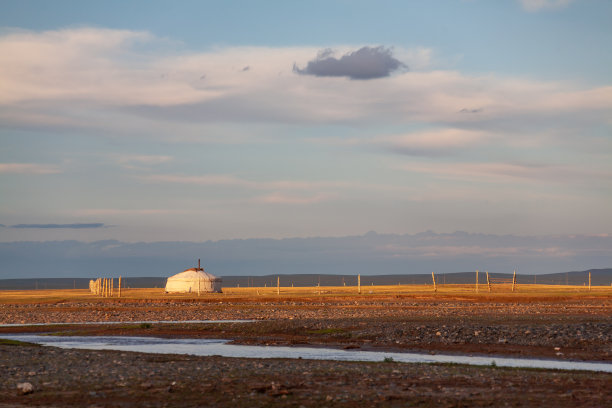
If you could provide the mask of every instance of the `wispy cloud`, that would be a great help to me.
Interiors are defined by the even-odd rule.
[[[337,195],[329,193],[325,194],[321,193],[309,195],[290,195],[283,193],[276,192],[257,197],[253,201],[269,204],[279,204],[302,205],[314,204],[331,200],[337,198]]]
[[[575,0],[519,0],[523,9],[529,12],[536,12],[541,10],[554,9],[558,9],[566,7]]]
[[[117,162],[121,164],[132,164],[155,165],[169,162],[174,159],[172,156],[162,155],[122,155],[117,158]]]
[[[74,214],[80,216],[93,216],[91,217],[100,216],[149,216],[173,214],[184,214],[188,212],[184,210],[174,209],[131,209],[109,208],[93,208],[89,209],[82,209],[74,211]]]
[[[172,175],[156,174],[158,175],[142,176],[137,178],[149,183],[161,183],[184,184],[223,188],[228,187],[241,189],[252,195],[252,202],[272,204],[309,204],[331,200],[338,197],[337,190],[357,187],[355,183],[339,181],[272,180],[262,181],[250,180],[226,174],[213,174],[193,176],[187,175]]]
[[[108,227],[103,223],[75,223],[73,224],[21,224],[11,225],[10,228],[21,229],[91,229]]]
[[[402,165],[401,168],[411,172],[428,174],[442,178],[469,181],[476,181],[497,183],[502,182],[514,182],[519,181],[524,182],[539,183],[543,181],[550,181],[558,183],[564,183],[572,181],[583,181],[587,180],[597,182],[604,180],[612,180],[612,174],[603,170],[587,169],[565,165],[535,164],[491,162],[489,163],[447,163],[443,164],[427,163],[410,163]]]
[[[488,140],[494,139],[494,137],[482,131],[447,128],[421,132],[412,133],[387,137],[377,137],[372,143],[381,146],[386,149],[401,154],[419,156],[435,156],[447,154],[479,144],[483,144]]]
[[[0,173],[25,174],[56,174],[62,172],[59,166],[53,165],[44,164],[28,163],[0,163]]]
[[[216,186],[239,187],[247,189],[260,190],[271,190],[275,189],[296,190],[307,190],[321,188],[339,188],[352,186],[354,184],[340,181],[331,181],[327,180],[319,181],[285,180],[274,180],[260,181],[250,180],[227,174],[184,175],[176,174],[157,174],[155,175],[141,176],[137,179],[152,183],[164,183],[187,184],[206,186]]]
[[[115,161],[122,167],[126,169],[135,170],[147,170],[152,168],[152,166],[157,166],[163,164],[172,162],[174,158],[172,156],[162,155],[121,155],[116,157],[115,156]]]

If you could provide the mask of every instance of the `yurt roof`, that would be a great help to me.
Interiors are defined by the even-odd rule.
[[[172,276],[167,279],[178,280],[190,281],[197,280],[209,280],[211,281],[216,280],[220,280],[221,279],[207,272],[202,269],[195,268],[191,268]]]

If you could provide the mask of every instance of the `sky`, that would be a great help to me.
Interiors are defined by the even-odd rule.
[[[612,2],[605,0],[572,0],[308,1],[106,1],[102,2],[2,0],[0,20],[0,242],[77,240],[83,242],[114,239],[121,242],[212,241],[233,239],[356,236],[372,231],[384,234],[416,234],[425,231],[527,236],[562,236],[608,237],[612,229]]]

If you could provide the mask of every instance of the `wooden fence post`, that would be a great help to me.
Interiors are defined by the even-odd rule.
[[[513,275],[512,288],[512,292],[516,291],[515,290],[516,280],[516,270],[514,270]]]
[[[591,271],[589,271],[589,291],[591,291]]]
[[[433,284],[434,292],[437,292],[437,290],[435,278],[434,272],[432,270],[432,276]]]
[[[479,292],[479,280],[478,275],[479,271],[477,269],[476,272],[476,283],[475,288],[476,292]]]
[[[277,295],[280,295],[280,278],[281,277],[277,276]]]
[[[490,283],[489,274],[487,270],[486,273],[487,281],[488,291],[491,292],[491,287]]]
[[[360,274],[358,274],[358,294],[361,294],[361,289],[360,278]]]
[[[118,282],[118,296],[120,299],[121,295],[121,287],[122,279],[120,275]]]

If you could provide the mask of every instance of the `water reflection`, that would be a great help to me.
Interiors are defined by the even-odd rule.
[[[186,354],[202,356],[217,355],[227,357],[258,358],[297,358],[321,360],[350,361],[380,361],[391,359],[396,362],[417,363],[454,363],[476,365],[494,365],[502,367],[536,368],[612,372],[612,364],[606,363],[515,358],[501,357],[453,355],[366,351],[303,347],[255,346],[227,344],[229,340],[209,339],[172,339],[145,337],[102,336],[65,336],[60,337],[19,334],[1,334],[1,338],[30,342],[48,346],[97,350],[112,350],[167,354]]]

